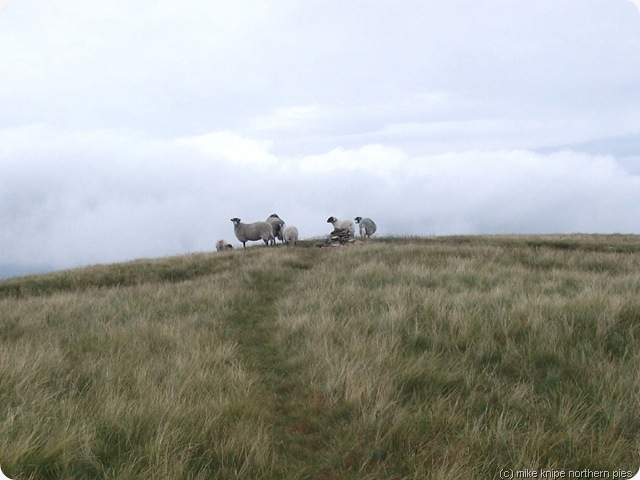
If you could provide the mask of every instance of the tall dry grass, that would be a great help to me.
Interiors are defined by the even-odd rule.
[[[634,470],[640,465],[640,239],[632,236],[500,237],[390,238],[344,249],[276,248],[198,255],[84,269],[0,282],[0,412],[0,465],[11,478],[31,479],[126,478],[186,479],[211,478],[495,478],[500,468]]]
[[[263,395],[258,375],[247,368],[227,324],[231,303],[239,288],[240,279],[232,267],[223,272],[176,283],[154,282],[115,288],[94,286],[42,296],[3,299],[0,304],[3,319],[0,354],[2,411],[7,411],[7,419],[1,419],[0,457],[6,473],[19,478],[210,478],[248,478],[268,472],[275,456],[259,408],[255,407],[255,398]]]
[[[636,470],[640,459],[640,368],[638,346],[640,339],[640,262],[637,239],[624,237],[498,237],[369,244],[363,249],[334,251],[308,275],[298,281],[298,292],[280,300],[279,335],[308,368],[309,385],[331,405],[349,411],[326,459],[342,476],[354,471],[357,478],[493,478],[501,468],[620,469]]]

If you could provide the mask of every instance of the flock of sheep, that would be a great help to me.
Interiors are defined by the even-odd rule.
[[[298,241],[298,229],[294,226],[287,225],[277,214],[272,214],[265,221],[250,223],[243,223],[240,218],[235,217],[230,220],[234,225],[234,233],[237,239],[242,243],[245,249],[247,241],[257,241],[262,240],[266,246],[271,245],[275,245],[277,240],[289,246],[296,246]],[[359,226],[360,236],[364,239],[368,238],[376,232],[377,227],[374,221],[369,218],[358,217],[354,219]],[[354,225],[351,220],[340,220],[332,216],[326,221],[334,226],[334,231],[347,231],[352,238],[355,232]],[[216,250],[220,251],[234,248],[226,240],[221,239],[216,242]]]

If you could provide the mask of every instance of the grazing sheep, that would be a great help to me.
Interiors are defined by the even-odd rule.
[[[327,219],[327,223],[333,224],[335,230],[347,230],[350,237],[354,237],[354,226],[352,221],[348,220],[339,220],[335,217],[332,216]]]
[[[236,217],[231,219],[234,225],[234,232],[238,240],[242,243],[244,248],[246,248],[246,241],[255,241],[260,240],[264,241],[266,247],[268,246],[270,241],[274,239],[273,234],[273,230],[270,224],[266,222],[258,222],[247,224],[241,222],[241,219]]]
[[[221,239],[217,241],[215,245],[218,252],[221,251],[233,249],[233,246],[223,239]]]
[[[282,231],[283,239],[284,243],[288,246],[292,244],[297,247],[298,235],[298,230],[295,226],[283,225]]]
[[[372,219],[360,217],[355,217],[355,222],[359,225],[359,229],[361,238],[368,238],[376,232],[377,228],[376,224]]]
[[[285,222],[276,214],[274,213],[265,220],[272,226],[274,239],[273,242],[275,245],[275,239],[279,239],[281,242],[283,241],[282,228]]]

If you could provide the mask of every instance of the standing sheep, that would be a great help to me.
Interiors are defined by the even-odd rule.
[[[234,232],[237,239],[242,243],[244,248],[246,248],[246,241],[255,241],[260,240],[264,241],[266,247],[268,246],[270,241],[274,240],[273,234],[273,230],[270,224],[266,222],[256,222],[248,224],[242,223],[240,218],[235,217],[231,219],[234,225]]]
[[[233,249],[233,246],[223,239],[221,239],[217,241],[215,245],[218,252],[221,251]]]
[[[292,244],[297,247],[298,235],[298,230],[295,226],[283,225],[282,231],[283,239],[284,243],[288,246]]]
[[[372,219],[360,217],[355,217],[355,222],[359,225],[359,229],[361,238],[368,238],[376,232],[377,228],[376,224]]]
[[[282,228],[285,222],[276,214],[274,213],[265,220],[272,226],[274,239],[273,243],[275,244],[275,239],[279,239],[281,242],[283,241]]]
[[[354,226],[352,221],[348,220],[338,220],[336,217],[332,216],[327,219],[327,223],[331,223],[334,227],[334,230],[344,230],[348,231],[350,237],[354,237]]]

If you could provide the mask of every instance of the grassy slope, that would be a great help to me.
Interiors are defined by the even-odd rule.
[[[11,478],[203,478],[493,478],[500,468],[610,469],[637,470],[640,460],[640,238],[629,236],[510,237],[391,238],[343,249],[280,248],[197,255],[90,268],[0,282],[0,412],[0,465]]]

